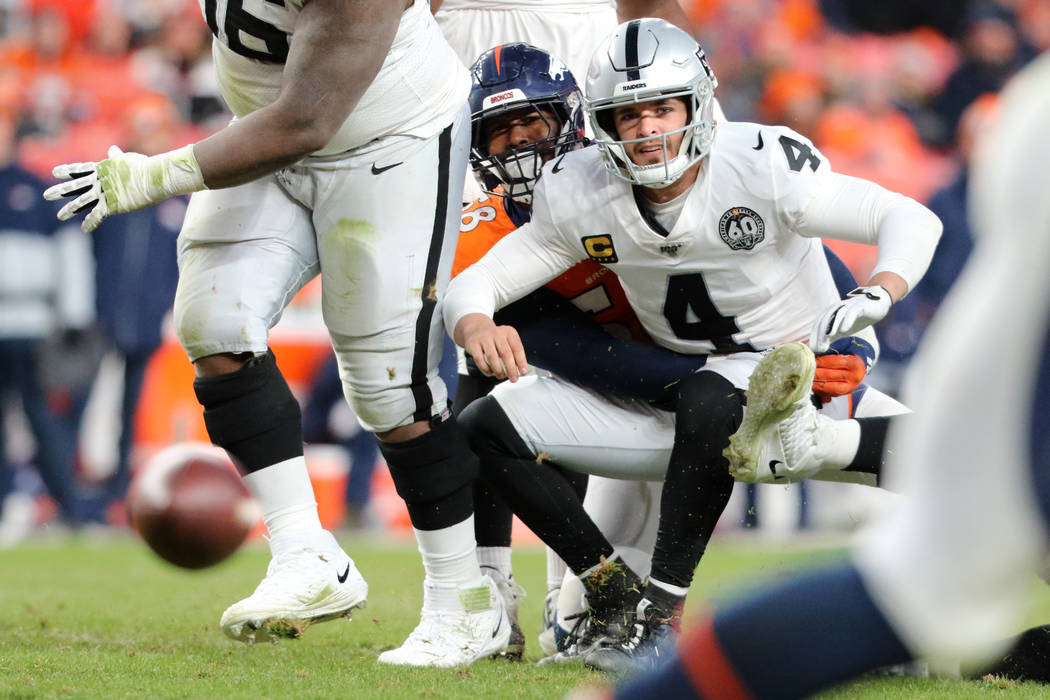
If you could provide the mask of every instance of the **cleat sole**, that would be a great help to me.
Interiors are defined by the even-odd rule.
[[[796,403],[810,396],[815,368],[815,358],[811,350],[801,343],[793,342],[778,347],[762,358],[751,375],[747,392],[747,408],[740,426],[730,438],[730,445],[724,449],[723,454],[729,462],[729,471],[736,478],[743,481],[753,481],[757,478],[758,464],[763,436],[791,413]]]

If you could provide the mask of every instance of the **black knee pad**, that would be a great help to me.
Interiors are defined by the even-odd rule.
[[[303,454],[301,418],[300,408],[278,368],[273,354],[270,350],[266,355],[252,358],[240,370],[219,376],[198,378],[194,382],[194,390],[198,400],[204,408],[204,419],[212,442],[225,449],[239,461],[242,469],[249,473]]]
[[[471,484],[477,477],[479,472],[478,461],[458,425],[455,417],[450,412],[447,418],[433,420],[429,432],[407,441],[395,443],[379,441],[380,448],[387,462],[397,493],[407,504],[434,502]]]
[[[745,392],[736,388],[730,381],[715,372],[701,371],[687,377],[680,382],[676,416],[676,435],[703,434],[711,435],[714,428],[717,433],[723,434],[728,445],[728,438],[739,426],[743,416],[743,407],[746,401]],[[719,453],[724,445],[718,447]]]
[[[458,416],[459,424],[471,447],[476,454],[493,453],[503,456],[535,460],[536,456],[523,441],[497,400],[491,396],[485,396],[471,402]]]

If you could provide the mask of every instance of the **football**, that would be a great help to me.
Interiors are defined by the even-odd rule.
[[[187,569],[201,569],[218,563],[238,549],[259,520],[259,510],[230,459],[223,450],[207,443],[183,443],[166,448],[150,458],[136,474],[129,491],[128,510],[130,520],[135,530],[153,551],[168,562]]]

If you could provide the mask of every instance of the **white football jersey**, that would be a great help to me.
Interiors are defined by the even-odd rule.
[[[426,138],[437,133],[450,124],[469,94],[471,79],[433,20],[427,0],[418,0],[402,14],[397,33],[381,69],[333,139],[315,155],[333,155],[358,147],[383,136],[399,134]],[[307,0],[200,0],[202,12],[215,38],[212,49],[219,86],[225,100],[235,116],[242,117],[276,100],[280,91],[283,69],[298,14]]]
[[[616,271],[631,304],[648,333],[660,344],[684,353],[728,352],[765,348],[789,341],[807,339],[817,316],[839,298],[819,238],[801,236],[799,224],[806,204],[830,166],[808,140],[787,128],[735,122],[721,122],[714,143],[674,227],[667,233],[641,212],[630,185],[614,177],[604,166],[597,148],[582,149],[547,165],[534,198],[532,228],[545,232],[541,247],[558,250],[567,258],[590,258]]]

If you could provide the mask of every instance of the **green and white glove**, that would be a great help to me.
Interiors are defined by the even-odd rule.
[[[55,178],[66,180],[45,190],[43,197],[50,201],[66,198],[72,199],[58,211],[58,218],[64,221],[83,211],[89,211],[80,228],[90,233],[110,214],[130,212],[153,204],[169,197],[206,189],[192,146],[188,146],[151,157],[136,153],[125,153],[117,146],[110,146],[107,159],[97,162],[63,164],[52,169]]]

